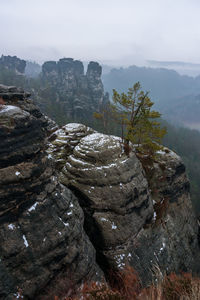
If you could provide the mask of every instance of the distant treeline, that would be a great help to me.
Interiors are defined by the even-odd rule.
[[[200,132],[180,127],[176,127],[162,120],[163,125],[167,127],[168,132],[163,140],[163,144],[173,150],[179,155],[181,156],[186,166],[186,170],[190,180],[191,186],[191,193],[193,205],[197,214],[200,214]],[[66,117],[56,104],[55,99],[51,98],[52,92],[52,88],[47,86],[44,87],[44,83],[39,76],[36,78],[28,78],[23,75],[17,75],[11,70],[0,69],[0,84],[11,85],[15,85],[23,88],[32,93],[33,99],[40,101],[39,95],[43,97],[42,102],[44,109],[48,114],[51,117],[60,125],[74,121],[66,119]],[[124,78],[121,82],[120,75],[118,77],[119,88],[116,89],[126,91],[125,84],[130,86],[134,83],[142,78],[140,77],[132,79],[130,84]],[[88,120],[84,120],[85,124],[90,126],[95,129],[103,132],[103,128],[98,121],[94,119],[92,123],[88,123]],[[120,135],[120,130],[115,125],[111,123],[106,133]],[[169,71],[167,78],[173,82],[173,78],[177,78],[177,72]],[[148,90],[148,84],[146,88],[144,82],[146,81],[141,81],[145,90]],[[166,94],[168,85],[166,80]],[[170,72],[172,76],[170,79]],[[200,83],[199,85],[199,91],[200,89]],[[80,120],[74,120],[77,122]],[[120,74],[118,71],[117,74]],[[81,122],[83,122],[82,118]]]
[[[171,149],[181,156],[186,166],[186,171],[190,180],[191,190],[191,194],[193,205],[197,214],[200,214],[200,132],[196,130],[192,130],[187,128],[177,127],[173,126],[166,122],[162,122],[167,128],[167,133],[163,140],[163,144]]]
[[[195,123],[200,122],[199,118],[200,112],[200,75],[195,78],[188,76],[179,74],[175,71],[162,68],[152,68],[132,66],[126,68],[112,69],[109,73],[103,74],[102,78],[105,90],[112,94],[112,90],[115,89],[119,92],[123,92],[128,90],[128,88],[138,81],[140,82],[142,87],[145,91],[149,91],[151,99],[155,103],[155,107],[163,114],[165,119],[181,124]]]

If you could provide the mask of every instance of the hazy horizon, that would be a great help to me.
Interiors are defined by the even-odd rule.
[[[62,57],[73,57],[82,61],[95,60],[105,64],[114,65],[143,65],[148,60],[171,61],[182,61],[196,63],[200,63],[200,54],[198,50],[200,45],[200,27],[198,23],[200,7],[200,2],[196,0],[179,0],[175,2],[171,0],[140,0],[142,1],[126,0],[122,1],[116,0],[105,1],[79,0],[60,0],[56,2],[52,0],[35,1],[15,0],[1,0],[0,7],[0,34],[1,40],[0,53],[6,55],[16,55],[21,58],[28,59],[41,63],[46,60],[56,60]]]

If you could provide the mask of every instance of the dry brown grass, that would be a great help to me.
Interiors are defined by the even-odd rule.
[[[158,281],[157,285],[153,284],[148,288],[142,290],[139,298],[135,298],[138,300],[200,300],[200,279],[198,278],[193,278],[191,274],[187,273],[183,273],[180,275],[174,274],[176,273],[172,273],[169,275],[163,277],[165,278],[158,280]]]
[[[1,96],[0,98],[0,111],[2,109],[5,104],[5,102]]]
[[[117,273],[113,271],[110,275],[110,280],[109,284],[96,282],[84,283],[73,295],[69,296],[69,290],[67,294],[63,280],[61,284],[56,286],[56,287],[46,299],[59,300],[200,300],[200,279],[192,277],[192,275],[187,273],[177,274],[173,273],[163,276],[158,267],[156,267],[156,275],[157,281],[147,288],[142,288],[140,280],[136,272],[129,266],[122,271]]]

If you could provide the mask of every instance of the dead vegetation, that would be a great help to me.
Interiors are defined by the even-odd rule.
[[[0,99],[0,110],[3,109],[3,108],[5,104],[5,102],[1,96]]]
[[[124,269],[124,270],[117,273],[113,271],[110,276],[110,280],[109,284],[97,282],[90,282],[92,283],[85,282],[74,294],[69,296],[69,292],[65,294],[64,282],[60,285],[61,291],[58,290],[59,284],[56,289],[44,299],[55,300],[122,300],[200,300],[200,279],[193,277],[188,273],[177,274],[173,273],[163,276],[157,276],[157,281],[150,286],[145,288],[142,288],[141,282],[136,272],[129,266]]]

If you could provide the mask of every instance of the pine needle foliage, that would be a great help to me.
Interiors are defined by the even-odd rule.
[[[166,128],[161,128],[160,124],[158,120],[162,114],[152,109],[153,103],[148,95],[149,93],[142,90],[139,81],[133,85],[133,88],[129,88],[127,94],[125,93],[119,94],[114,88],[113,93],[113,104],[111,104],[112,117],[116,122],[120,124],[121,130],[122,142],[125,144],[129,144],[129,142],[135,145],[137,152],[141,152],[153,156],[155,152],[162,149],[162,147],[160,144],[162,139],[166,132]]]

